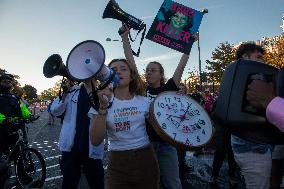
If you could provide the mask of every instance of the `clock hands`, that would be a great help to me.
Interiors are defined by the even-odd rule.
[[[188,104],[187,109],[188,110],[186,110],[184,115],[186,115],[186,114],[188,111],[192,103],[190,104],[186,103]]]
[[[166,115],[168,116],[177,118],[182,119],[182,116],[178,116],[167,114]],[[186,120],[190,120],[187,118],[185,118],[182,120],[180,121]]]
[[[192,103],[190,104],[188,104],[187,109],[184,114],[185,115],[183,115],[179,118],[182,120],[180,121],[189,120],[186,116],[187,113]]]
[[[168,114],[165,115],[172,117],[179,118],[180,118],[180,116],[176,116]]]

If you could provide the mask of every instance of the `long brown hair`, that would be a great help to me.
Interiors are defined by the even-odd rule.
[[[128,67],[130,71],[130,75],[132,80],[130,81],[129,86],[129,90],[130,94],[137,95],[145,96],[145,86],[137,70],[133,70],[129,63],[128,63],[126,59],[112,59],[108,65],[109,66],[111,66],[111,64],[117,61],[121,61],[125,63]]]
[[[154,64],[158,65],[159,69],[159,71],[162,77],[160,81],[161,86],[162,85],[165,84],[166,79],[165,78],[164,73],[164,69],[162,65],[160,65],[162,64],[156,61],[151,61],[153,62],[149,62],[147,66],[150,64]]]

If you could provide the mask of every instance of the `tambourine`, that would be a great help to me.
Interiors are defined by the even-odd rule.
[[[213,133],[213,129],[210,117],[200,104],[193,99],[186,95],[182,95],[177,92],[170,91],[172,92],[164,92],[159,94],[151,104],[150,107],[149,120],[154,129],[161,138],[178,148],[185,149],[191,149],[198,148],[206,144],[211,140]]]

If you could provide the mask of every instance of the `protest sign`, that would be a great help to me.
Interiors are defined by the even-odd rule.
[[[194,40],[193,35],[198,32],[198,29],[201,23],[202,18],[204,13],[183,5],[170,0],[165,0],[159,10],[146,36],[146,38],[152,41],[168,47],[180,52],[184,53],[189,54]]]

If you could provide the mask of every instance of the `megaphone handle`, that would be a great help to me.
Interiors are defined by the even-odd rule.
[[[98,88],[98,90],[101,90],[108,86],[113,80],[115,76],[116,73],[114,71],[110,77],[109,77],[108,81]]]
[[[122,35],[126,30],[126,29],[122,27],[121,28],[120,27],[118,31],[119,35]],[[122,22],[122,24],[123,24],[123,23]]]
[[[62,81],[60,85],[59,94],[58,94],[60,102],[62,99],[62,85],[64,77],[63,75]]]

